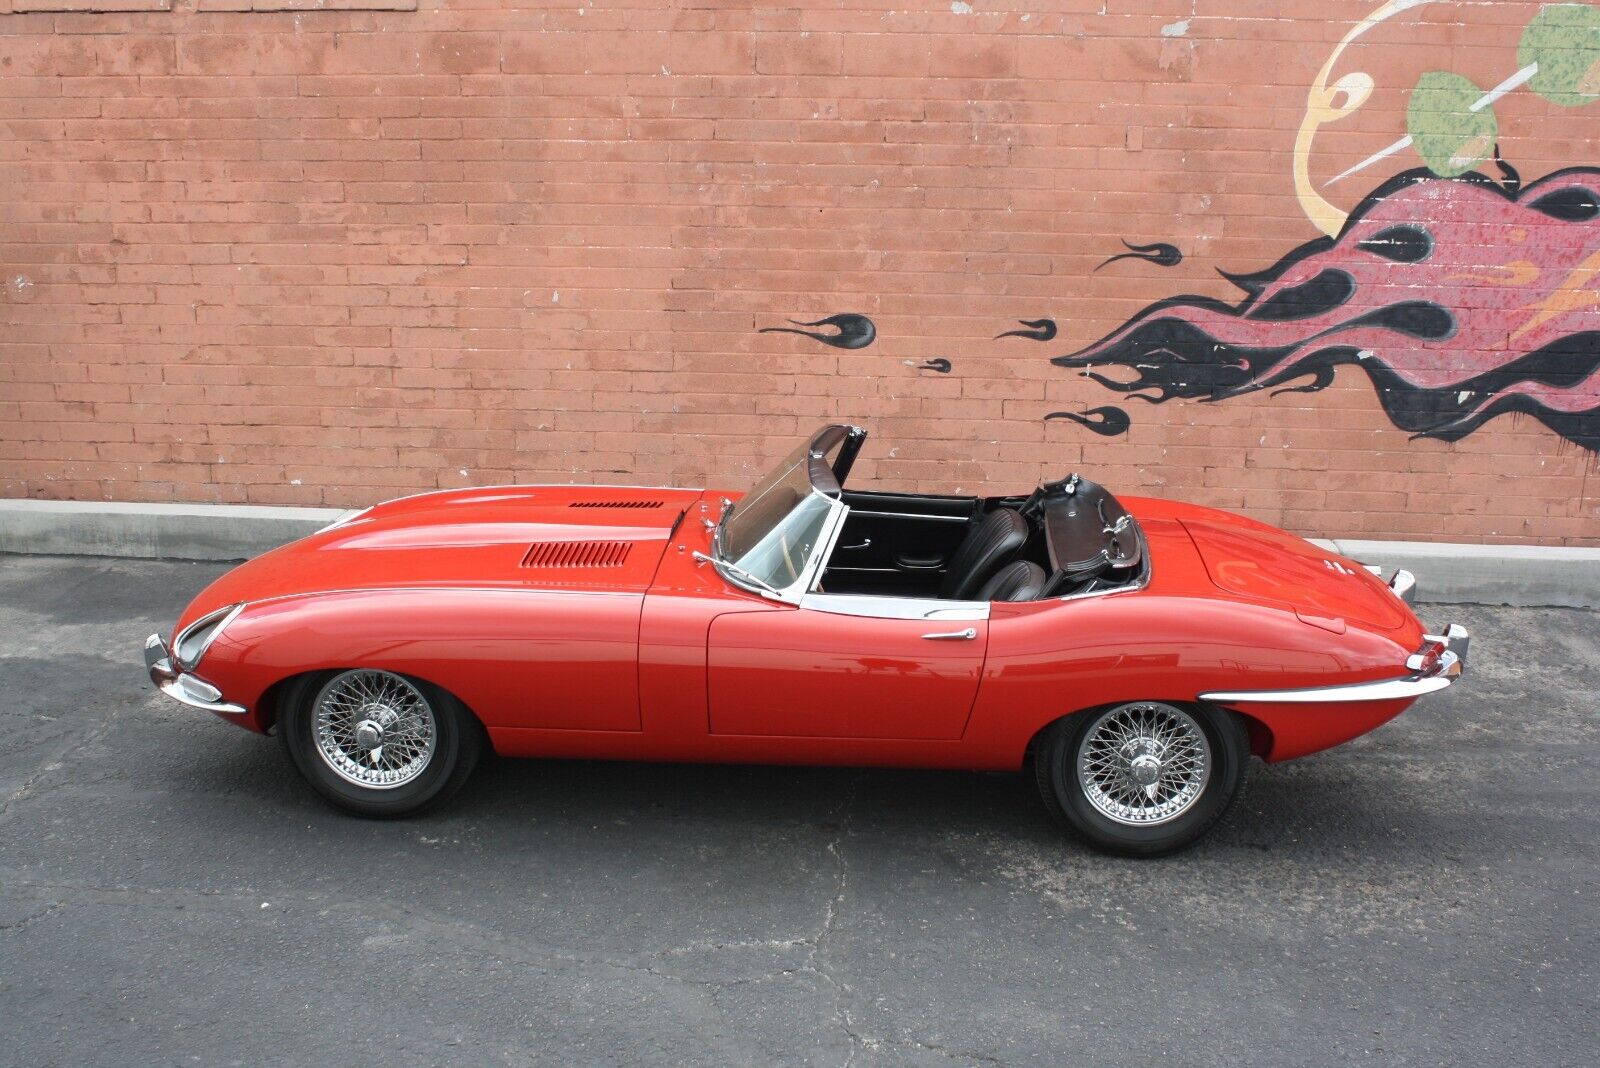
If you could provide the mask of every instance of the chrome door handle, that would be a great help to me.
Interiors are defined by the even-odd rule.
[[[868,548],[871,544],[871,538],[865,538],[860,543],[851,545],[842,545],[838,547],[843,550],[856,550]]]
[[[920,636],[926,640],[975,640],[978,633],[976,629],[970,627],[960,631],[927,633]]]

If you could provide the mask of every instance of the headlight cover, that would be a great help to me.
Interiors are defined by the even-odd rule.
[[[197,665],[212,642],[245,606],[243,602],[219,609],[200,618],[179,634],[173,644],[173,656],[183,668],[192,669]]]

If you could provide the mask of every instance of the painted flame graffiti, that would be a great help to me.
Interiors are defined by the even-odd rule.
[[[1455,441],[1502,412],[1528,412],[1568,439],[1600,452],[1600,168],[1574,166],[1518,190],[1503,187],[1480,173],[1445,179],[1418,168],[1387,181],[1353,210],[1336,235],[1309,241],[1260,274],[1226,276],[1248,295],[1237,304],[1188,295],[1157,302],[1097,343],[1052,362],[1077,369],[1109,389],[1157,404],[1178,396],[1213,401],[1275,387],[1300,393],[1325,388],[1339,364],[1358,363],[1372,379],[1386,412],[1397,425],[1418,435]]]

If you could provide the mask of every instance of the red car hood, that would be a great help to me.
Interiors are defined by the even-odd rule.
[[[374,507],[340,525],[282,547],[246,563],[214,582],[189,608],[179,626],[205,612],[227,604],[333,590],[427,586],[542,587],[644,591],[649,586],[675,523],[704,495],[700,490],[554,486],[517,486],[439,492],[390,501]]]
[[[1305,621],[1340,633],[1348,623],[1411,643],[1420,626],[1407,608],[1380,579],[1355,562],[1286,532],[1239,516],[1206,510],[1203,515],[1186,515],[1181,520],[1195,544],[1213,584],[1224,591],[1250,599],[1273,602],[1294,610]]]

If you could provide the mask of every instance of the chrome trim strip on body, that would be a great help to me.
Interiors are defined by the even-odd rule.
[[[1429,669],[1398,678],[1336,686],[1289,690],[1216,691],[1199,694],[1199,700],[1225,704],[1247,703],[1306,704],[1341,703],[1410,699],[1447,688],[1462,675],[1470,636],[1464,626],[1450,624],[1445,637],[1428,636],[1429,643],[1442,643],[1446,646]],[[1408,658],[1408,665],[1416,661]]]
[[[808,593],[800,601],[801,608],[832,614],[871,618],[935,621],[979,621],[989,619],[991,604],[987,602],[877,595]]]

